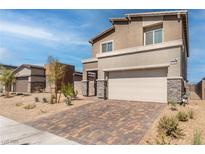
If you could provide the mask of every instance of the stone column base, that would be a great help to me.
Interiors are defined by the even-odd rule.
[[[106,86],[107,88],[107,81],[105,80],[97,80],[97,97],[102,99],[106,99],[107,97]]]
[[[184,85],[183,84],[183,79],[167,79],[167,92],[168,102],[173,101],[177,102],[181,102],[182,94],[184,90],[183,91],[184,87],[183,89]]]
[[[82,95],[84,96],[88,96],[89,92],[89,84],[88,86],[89,82],[88,80],[83,80],[82,83]]]

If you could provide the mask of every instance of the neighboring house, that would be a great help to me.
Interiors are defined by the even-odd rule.
[[[188,25],[188,12],[183,10],[184,11],[173,11],[153,12],[128,14],[124,17],[120,18],[111,18],[110,21],[113,25],[89,41],[92,46],[92,57],[89,59],[82,60],[83,66],[83,72],[82,91],[84,96],[89,96],[89,86],[88,73],[91,72],[95,73],[96,77],[97,86],[96,86],[98,98],[109,99],[141,101],[160,102],[175,101],[180,102],[185,89],[187,78],[187,57],[189,56]]]
[[[13,91],[16,92],[23,92],[27,93],[34,92],[40,92],[44,90],[45,88],[45,71],[44,67],[34,65],[24,64],[20,66],[13,71],[15,78],[15,82],[13,85]]]
[[[63,81],[64,84],[68,84],[69,83],[73,84],[73,74],[75,71],[75,66],[67,64],[60,63],[65,66],[65,75]],[[49,64],[45,64],[46,76],[46,92],[50,92],[50,86],[53,90],[55,87],[54,85],[50,85],[49,80],[48,82],[49,68]],[[61,84],[60,82],[59,84]],[[60,85],[59,86],[60,88]]]
[[[13,71],[13,70],[17,68],[16,66],[8,65],[0,64],[0,66],[1,66],[5,68]],[[2,93],[4,91],[4,87],[0,82],[0,93]],[[1,74],[1,67],[0,68],[0,76]]]

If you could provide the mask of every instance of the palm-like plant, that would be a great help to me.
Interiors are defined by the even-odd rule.
[[[0,67],[1,71],[0,78],[0,82],[5,88],[5,96],[8,97],[9,97],[9,93],[12,82],[15,80],[14,74],[13,76],[12,71],[5,68],[1,66]]]

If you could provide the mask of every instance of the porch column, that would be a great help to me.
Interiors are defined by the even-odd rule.
[[[89,86],[88,73],[86,70],[84,73],[83,71],[83,78],[86,80],[82,80],[82,95],[85,96],[89,96]]]
[[[107,80],[103,79],[98,79],[97,82],[97,97],[102,99],[106,99],[107,98],[107,94],[106,96],[107,92],[106,93],[107,85]]]

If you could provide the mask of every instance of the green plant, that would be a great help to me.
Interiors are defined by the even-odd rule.
[[[64,64],[61,63],[56,59],[51,56],[49,56],[48,59],[48,66],[47,64],[48,68],[47,67],[48,71],[48,75],[47,73],[48,81],[51,91],[51,95],[54,95],[55,97],[56,98],[52,101],[56,101],[53,103],[59,103],[61,95],[61,86],[64,81],[66,68]],[[54,94],[52,93],[52,89],[54,90]],[[59,91],[60,93],[58,96]]]
[[[160,134],[159,134],[155,140],[156,144],[161,145],[169,145],[170,143],[171,142],[167,140],[165,135],[162,133]]]
[[[171,101],[167,103],[171,106],[171,110],[173,110],[173,111],[178,109],[176,108],[177,102],[175,101]]]
[[[194,114],[193,110],[189,110],[188,113],[190,119],[193,119],[194,118]]]
[[[24,105],[24,109],[33,109],[37,106],[34,104],[29,104],[25,106]]]
[[[77,95],[77,90],[75,93],[73,85],[69,83],[66,85],[62,85],[61,91],[66,98],[65,102],[67,105],[71,105],[72,98],[75,98]]]
[[[9,97],[10,87],[11,89],[11,84],[14,82],[15,78],[11,70],[5,68],[1,66],[0,67],[1,73],[0,78],[0,82],[5,88],[5,95],[7,99]]]
[[[182,131],[183,130],[179,128],[178,121],[176,118],[177,117],[169,117],[165,116],[161,118],[158,125],[158,134],[163,134],[170,137],[177,138],[183,135]]]
[[[33,98],[35,99],[35,102],[39,102],[39,98],[37,97]]]
[[[43,98],[42,101],[44,103],[48,103],[48,100],[45,98]]]
[[[193,145],[201,145],[201,133],[197,130],[195,130],[194,134]]]
[[[16,105],[17,107],[25,105],[22,103],[16,103]]]
[[[53,95],[51,95],[50,102],[48,103],[53,104],[57,103],[56,102],[55,99],[56,101],[56,97]]]
[[[180,111],[179,111],[176,116],[178,120],[184,122],[188,121],[189,117],[189,116],[186,112]]]

